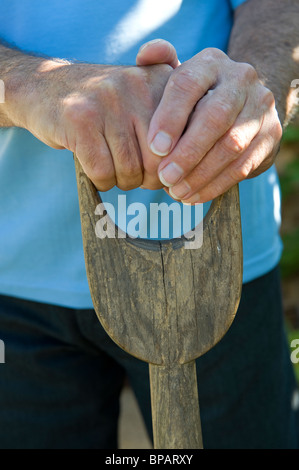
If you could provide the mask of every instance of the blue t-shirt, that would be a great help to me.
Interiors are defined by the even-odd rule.
[[[88,308],[92,307],[85,270],[73,157],[70,151],[53,149],[42,143],[24,129],[11,128],[0,130],[0,293],[32,300],[77,308]],[[99,63],[134,64],[137,51],[144,42],[156,38],[164,38],[173,43],[182,62],[190,58],[205,47],[215,47],[226,50],[233,19],[233,9],[245,0],[83,0],[53,0],[46,2],[35,0],[1,0],[0,38],[29,52],[40,53],[50,56]],[[240,192],[244,249],[244,283],[264,274],[275,266],[279,260],[281,252],[281,244],[279,236],[280,212],[280,201],[278,181],[275,167],[256,178],[240,183]],[[114,203],[120,194],[127,196],[127,204],[138,201],[148,204],[153,201],[173,203],[163,190],[149,191],[138,189],[124,193],[116,188],[102,195],[104,200]]]

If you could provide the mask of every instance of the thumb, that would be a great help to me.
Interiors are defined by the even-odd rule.
[[[162,64],[166,64],[170,65],[174,69],[180,65],[180,61],[178,59],[175,47],[169,42],[165,40],[161,39],[156,39],[146,43],[142,46],[140,48],[136,58],[136,65],[141,66],[147,65]]]

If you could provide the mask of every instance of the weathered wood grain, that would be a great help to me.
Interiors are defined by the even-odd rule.
[[[203,448],[199,408],[195,361],[184,364],[175,364],[163,366],[149,364],[151,388],[152,418],[153,422],[154,444],[155,448],[166,449],[199,449]]]
[[[194,420],[199,423],[198,401],[195,395],[194,360],[213,347],[224,335],[233,321],[240,300],[242,281],[242,245],[238,187],[236,186],[214,201],[203,223],[203,245],[198,249],[185,249],[184,240],[176,239],[168,242],[133,241],[122,234],[122,238],[97,238],[95,234],[97,219],[94,212],[100,201],[98,193],[83,171],[76,157],[75,159],[84,250],[88,280],[96,313],[107,333],[119,346],[134,356],[151,364],[152,411],[156,448],[193,448],[202,446],[200,434]],[[175,421],[186,427],[174,429]],[[115,228],[113,222],[109,221],[112,234]],[[175,399],[173,389],[178,392]]]

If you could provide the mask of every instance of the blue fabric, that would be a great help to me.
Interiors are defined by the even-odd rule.
[[[88,308],[92,307],[85,271],[73,159],[71,152],[51,149],[23,129],[1,129],[0,137],[0,293],[7,295],[75,308]],[[212,0],[112,0],[99,2],[95,0],[53,0],[49,3],[36,0],[2,0],[1,11],[0,38],[25,50],[57,57],[101,63],[133,64],[140,45],[153,38],[162,37],[173,43],[177,49],[180,60],[185,61],[205,47],[215,47],[226,50],[232,23],[233,8],[239,5],[241,1]],[[279,209],[279,189],[275,168],[271,169],[257,178],[240,184],[244,248],[244,283],[271,270],[278,262],[281,251],[281,244],[278,233],[280,220]],[[137,189],[126,193],[128,205],[139,200],[148,205],[154,201],[173,203],[163,190],[154,192]],[[116,188],[102,195],[105,201],[113,203],[122,192]]]
[[[244,0],[231,0],[230,2],[233,8],[234,9],[235,9],[243,3],[244,3]]]

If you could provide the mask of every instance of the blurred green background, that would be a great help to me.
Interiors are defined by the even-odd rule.
[[[282,224],[281,233],[284,245],[284,249],[281,261],[281,268],[283,288],[283,297],[286,326],[290,344],[293,339],[299,339],[299,115],[290,126],[285,130],[283,138],[280,152],[277,158],[277,167],[280,179],[282,198]],[[294,365],[297,378],[299,384],[299,363]]]

